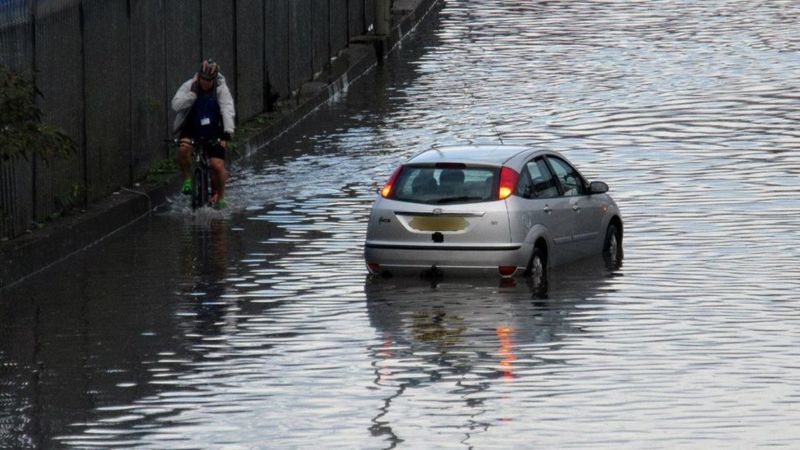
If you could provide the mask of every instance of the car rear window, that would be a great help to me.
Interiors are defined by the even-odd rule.
[[[495,183],[498,169],[489,167],[472,167],[460,165],[455,165],[451,167],[411,166],[405,166],[397,178],[393,199],[411,202],[433,204],[444,204],[467,203],[496,200]]]

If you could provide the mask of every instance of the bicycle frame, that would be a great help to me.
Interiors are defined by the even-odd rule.
[[[206,150],[211,143],[193,141],[193,156],[192,179],[192,209],[195,210],[209,205],[209,200],[212,194],[212,188],[210,174],[210,167]]]
[[[210,200],[214,190],[211,178],[211,170],[207,153],[207,149],[215,145],[219,145],[220,139],[214,140],[190,140],[189,142],[192,147],[192,162],[191,173],[192,181],[191,204],[193,210],[210,205]],[[175,145],[180,146],[182,140],[176,139],[172,141]]]

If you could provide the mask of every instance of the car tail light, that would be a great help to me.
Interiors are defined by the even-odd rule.
[[[395,170],[380,192],[382,197],[387,198],[391,195],[394,184],[400,173],[403,167],[402,165]]]
[[[516,272],[517,268],[516,266],[499,266],[499,272],[501,276],[510,276],[514,274]]]
[[[515,190],[519,175],[516,171],[508,167],[502,166],[500,174],[500,181],[498,191],[498,198],[502,200],[510,196]]]
[[[377,274],[378,273],[380,269],[380,265],[377,263],[367,263],[368,270],[373,274]]]

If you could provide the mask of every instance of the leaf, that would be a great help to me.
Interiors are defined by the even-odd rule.
[[[70,157],[76,153],[77,145],[61,130],[42,123],[42,113],[36,102],[36,95],[41,97],[41,93],[35,86],[32,75],[15,73],[6,67],[0,65],[0,134],[3,144],[0,148],[0,157],[6,159],[11,157],[22,156],[26,158],[28,153],[39,155],[46,160],[50,157]]]

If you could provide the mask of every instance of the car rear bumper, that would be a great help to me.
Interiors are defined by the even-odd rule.
[[[448,275],[480,275],[499,276],[499,267],[517,267],[517,271],[511,275],[519,275],[526,269],[531,252],[530,246],[523,244],[508,244],[475,246],[465,245],[453,246],[399,244],[367,241],[365,245],[365,260],[372,273],[413,274],[433,271]],[[375,270],[376,263],[380,269]]]

